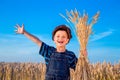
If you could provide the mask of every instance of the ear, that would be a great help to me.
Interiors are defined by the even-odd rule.
[[[56,44],[55,38],[53,38],[53,42]]]
[[[66,44],[68,44],[69,40],[68,38],[66,41]]]

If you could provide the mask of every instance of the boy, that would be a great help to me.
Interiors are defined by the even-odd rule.
[[[52,34],[52,39],[54,42],[56,46],[56,48],[53,47],[46,44],[40,40],[36,37],[27,32],[24,28],[24,26],[23,24],[21,28],[20,25],[16,25],[17,31],[16,29],[16,33],[22,34],[24,35],[37,44],[40,48],[39,54],[41,55],[45,58],[46,66],[47,70],[46,68],[46,73],[45,80],[70,80],[70,68],[75,69],[76,64],[77,62],[77,58],[73,52],[71,51],[66,50],[66,46],[69,42],[72,37],[71,32],[71,30],[65,25],[60,25],[56,27]]]

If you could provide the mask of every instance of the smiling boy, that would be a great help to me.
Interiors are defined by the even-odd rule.
[[[40,48],[39,54],[43,56],[45,58],[46,66],[46,71],[45,80],[70,80],[70,68],[75,69],[76,64],[77,62],[77,58],[74,53],[75,52],[70,51],[66,49],[66,46],[69,42],[72,37],[70,28],[69,28],[65,25],[60,25],[56,27],[52,34],[52,39],[54,42],[56,46],[57,47],[53,47],[48,45],[42,41],[40,40],[36,37],[29,33],[24,29],[24,25],[23,24],[21,28],[20,25],[16,25],[17,31],[16,29],[16,33],[25,35],[27,37],[38,45]]]

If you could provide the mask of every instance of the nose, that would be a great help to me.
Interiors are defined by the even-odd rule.
[[[63,37],[59,37],[59,40],[63,40]]]

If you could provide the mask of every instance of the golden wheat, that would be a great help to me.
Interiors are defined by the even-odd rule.
[[[44,80],[46,67],[45,68],[45,64],[41,63],[5,63],[1,62],[0,65],[0,80]],[[112,64],[104,62],[104,63],[89,64],[90,75],[91,74],[93,75],[87,80],[119,80],[120,78],[120,62],[117,64]],[[82,77],[79,75],[77,75],[81,73],[77,72],[76,76],[81,78],[79,79],[75,79],[74,76],[75,78],[74,70],[71,69],[71,80],[82,80]],[[79,67],[82,65],[78,65]]]
[[[74,78],[73,80],[93,80],[89,78],[91,78],[90,68],[89,67],[89,63],[87,57],[87,45],[89,37],[92,32],[92,28],[93,24],[95,24],[98,18],[99,14],[99,12],[96,12],[98,13],[94,16],[93,17],[93,18],[90,24],[88,24],[88,16],[85,12],[83,15],[83,16],[78,15],[80,14],[76,9],[74,10],[69,11],[71,12],[67,11],[66,13],[68,18],[62,17],[68,20],[69,21],[74,24],[74,26],[78,39],[78,40],[80,44],[80,56],[77,63],[75,73],[74,71],[74,75],[73,79]]]

